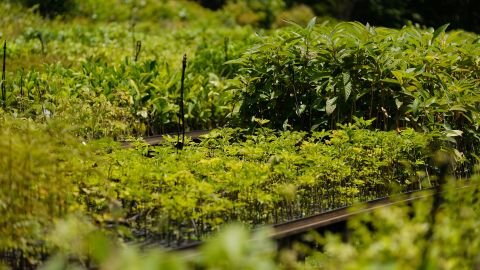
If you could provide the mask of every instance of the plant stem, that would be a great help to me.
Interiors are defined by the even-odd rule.
[[[137,62],[139,55],[141,51],[142,43],[141,41],[136,41],[135,56],[134,61]]]
[[[20,77],[20,94],[23,99],[24,96],[23,83],[24,69],[22,69]]]
[[[41,47],[41,51],[42,55],[45,55],[46,53],[45,45],[45,41],[43,36],[41,32],[40,31],[37,35],[38,40],[40,41]]]
[[[289,67],[291,68],[290,69],[292,81],[291,80],[294,95],[295,101],[295,107],[296,113],[301,123],[300,123],[303,129],[303,119],[300,115],[299,105],[298,100],[297,93],[295,85],[295,73],[293,65]]]
[[[229,39],[230,38],[226,37],[224,39],[224,58],[225,62],[228,61],[228,53]]]

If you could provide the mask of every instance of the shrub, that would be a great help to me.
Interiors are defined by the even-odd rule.
[[[265,37],[238,59],[229,63],[243,65],[242,72],[237,76],[243,93],[243,101],[239,117],[246,123],[252,123],[252,117],[270,120],[269,125],[274,128],[317,129],[333,129],[336,123],[350,122],[353,117],[377,118],[374,127],[384,129],[401,129],[405,127],[426,130],[440,129],[445,131],[476,129],[474,122],[479,112],[473,102],[478,96],[478,49],[478,36],[460,32],[444,33],[445,28],[423,30],[413,27],[406,27],[401,30],[375,28],[357,23],[345,23],[314,27],[314,19],[306,28],[300,27],[278,31],[275,36]]]
[[[73,206],[72,195],[75,191],[74,186],[75,181],[80,179],[78,173],[84,171],[82,163],[86,147],[82,146],[77,140],[68,135],[63,125],[53,122],[47,125],[40,125],[28,120],[20,120],[7,117],[0,117],[0,167],[2,171],[0,175],[0,215],[0,251],[11,249],[21,250],[28,252],[44,240],[44,233],[51,227],[53,219],[60,217],[69,212]]]

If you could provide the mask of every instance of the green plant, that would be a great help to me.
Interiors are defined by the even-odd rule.
[[[432,243],[425,240],[425,234],[431,224],[427,220],[432,201],[428,197],[411,205],[399,205],[378,209],[371,213],[359,216],[348,222],[348,238],[343,240],[340,234],[328,233],[324,236],[313,233],[304,237],[303,242],[311,245],[295,243],[292,248],[278,251],[273,242],[267,237],[268,231],[262,230],[251,234],[243,227],[236,225],[227,227],[217,235],[206,241],[195,256],[186,256],[173,252],[166,253],[155,249],[140,251],[136,246],[119,244],[108,240],[107,236],[92,229],[92,226],[81,219],[70,219],[58,223],[52,234],[61,248],[57,256],[52,257],[42,269],[56,269],[74,266],[81,269],[88,268],[89,257],[98,269],[148,269],[152,268],[185,269],[367,269],[375,268],[418,269],[423,265],[437,269],[472,269],[478,265],[478,250],[480,246],[478,239],[478,217],[480,213],[476,202],[478,198],[478,177],[473,177],[468,188],[463,187],[451,181],[445,186],[442,206],[437,216],[438,222],[433,226],[434,236]],[[421,253],[427,246],[430,251],[424,265]],[[65,246],[65,239],[77,244]],[[321,249],[311,247],[321,245]]]
[[[238,87],[244,97],[239,116],[244,125],[250,125],[252,118],[269,120],[268,126],[277,129],[295,129],[310,130],[333,129],[337,123],[351,122],[354,116],[376,118],[373,126],[382,130],[401,129],[408,127],[426,131],[440,131],[451,137],[460,137],[458,131],[477,130],[476,120],[479,111],[474,105],[478,98],[478,37],[462,32],[445,33],[446,25],[434,31],[408,27],[398,30],[379,28],[349,22],[316,26],[314,17],[306,27],[296,25],[291,28],[278,30],[274,35],[266,35],[240,58],[228,62],[242,66],[242,72],[237,76]],[[464,46],[469,48],[466,54]]]
[[[422,269],[426,268],[445,269],[470,269],[478,266],[478,257],[475,251],[479,246],[477,237],[470,237],[478,234],[477,227],[479,211],[476,201],[478,197],[478,177],[474,177],[471,182],[472,186],[466,188],[456,184],[451,178],[442,194],[443,200],[435,224],[430,223],[428,218],[432,205],[432,200],[428,199],[420,201],[411,206],[406,205],[375,211],[374,213],[356,218],[349,223],[349,241],[342,242],[339,235],[329,234],[325,236],[310,237],[311,240],[316,239],[324,245],[324,252],[313,251],[311,255],[306,262],[307,269],[316,269],[320,266],[324,269],[340,269],[360,269],[377,267],[382,268],[386,267],[394,269]],[[432,242],[427,240],[426,235],[430,228],[433,232]],[[424,249],[428,250],[426,258],[422,257]]]
[[[77,140],[68,134],[66,127],[56,122],[52,122],[47,125],[40,125],[28,120],[16,120],[2,114],[0,121],[0,138],[1,152],[0,165],[2,172],[0,179],[0,213],[3,217],[0,223],[0,248],[3,252],[11,250],[24,251],[25,256],[35,260],[44,248],[44,237],[47,231],[53,226],[52,222],[56,217],[61,217],[72,210],[76,184],[85,177],[81,172],[88,174],[89,169],[84,166],[81,160],[87,157],[86,147]]]
[[[425,174],[433,173],[429,167],[429,146],[435,138],[430,136],[416,133],[412,130],[406,130],[400,134],[393,132],[376,132],[357,128],[369,124],[358,120],[358,124],[335,131],[314,133],[286,132],[278,134],[268,129],[260,128],[254,133],[237,129],[226,129],[214,131],[203,139],[199,145],[187,140],[180,154],[174,146],[176,139],[171,138],[171,145],[156,147],[140,144],[134,149],[122,149],[108,144],[104,151],[100,146],[96,166],[100,177],[91,177],[80,185],[83,192],[77,198],[80,204],[86,206],[85,211],[100,224],[107,226],[119,218],[120,224],[128,227],[131,234],[121,228],[120,235],[125,238],[160,238],[168,247],[182,241],[202,238],[232,221],[238,221],[252,225],[276,223],[383,196],[402,190],[419,189],[432,186],[434,181],[427,177],[420,177],[418,172]],[[113,201],[122,208],[121,216],[112,215],[110,205]]]

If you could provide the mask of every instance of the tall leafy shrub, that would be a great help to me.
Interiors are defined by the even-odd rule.
[[[238,77],[244,98],[239,117],[247,124],[254,118],[262,118],[270,121],[269,126],[277,128],[291,127],[299,129],[334,128],[336,123],[350,122],[353,116],[369,118],[376,118],[375,127],[385,129],[411,127],[424,130],[440,129],[451,133],[452,129],[476,130],[477,108],[479,80],[479,55],[478,36],[460,32],[444,33],[445,26],[434,31],[408,27],[399,30],[376,28],[358,23],[344,23],[314,27],[314,19],[306,28],[296,26],[287,30],[278,30],[275,35],[264,37],[239,59],[230,61],[231,64],[239,64],[244,67]]]

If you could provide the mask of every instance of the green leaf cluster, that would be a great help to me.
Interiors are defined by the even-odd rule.
[[[85,166],[84,159],[88,159],[88,150],[78,140],[68,134],[68,128],[64,125],[57,122],[46,125],[40,125],[28,120],[21,121],[2,117],[0,121],[0,166],[1,170],[0,179],[0,232],[0,247],[1,251],[14,250],[22,250],[28,255],[36,256],[41,251],[46,233],[52,228],[52,221],[75,210],[74,196],[77,184],[84,180],[90,172],[89,168]]]
[[[307,133],[303,132],[285,132],[279,133],[266,129],[259,129],[254,133],[238,129],[227,129],[217,130],[204,137],[199,144],[188,142],[181,153],[172,145],[153,147],[139,143],[136,149],[107,148],[107,153],[100,153],[94,167],[100,172],[98,177],[91,177],[81,184],[78,201],[86,213],[105,226],[113,224],[125,226],[131,234],[120,233],[127,238],[154,238],[166,245],[175,246],[183,241],[201,239],[229,222],[238,221],[253,226],[276,223],[294,219],[407,190],[429,187],[435,183],[435,179],[428,176],[433,172],[429,165],[429,147],[434,140],[432,135],[418,133],[407,129],[403,133],[372,131],[358,128],[350,125],[335,131]]]
[[[270,35],[265,35],[238,60],[232,62],[242,64],[242,72],[238,75],[239,87],[243,94],[243,102],[240,111],[240,118],[246,125],[254,117],[270,120],[269,126],[274,128],[315,129],[333,129],[336,123],[352,122],[354,116],[376,119],[374,127],[385,130],[398,129],[409,127],[419,130],[477,130],[480,50],[478,36],[460,31],[445,32],[448,24],[435,30],[408,26],[398,30],[375,27],[354,22],[346,22],[335,24],[324,23],[315,27],[315,18],[305,27],[295,25],[290,28],[280,29]]]

